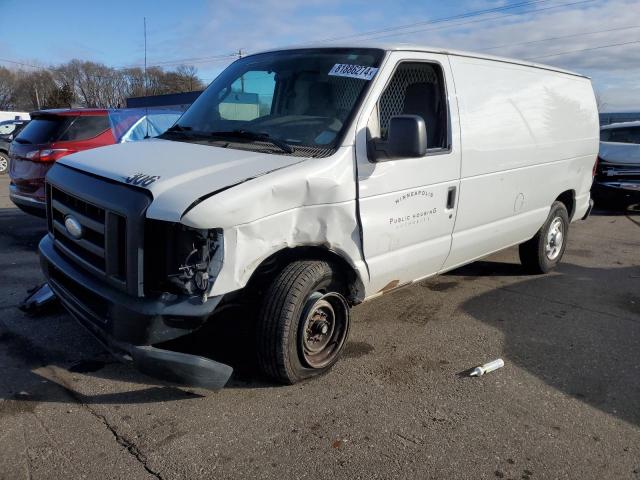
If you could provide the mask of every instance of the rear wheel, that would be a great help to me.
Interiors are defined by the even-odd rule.
[[[9,159],[7,155],[3,152],[0,152],[0,175],[5,174],[7,173],[9,164]]]
[[[534,237],[519,246],[519,254],[522,265],[531,273],[546,273],[553,269],[560,261],[565,251],[568,235],[569,222],[568,213],[565,205],[561,202],[556,201],[552,205],[548,218]]]
[[[287,384],[292,384],[307,378],[326,372],[337,362],[347,339],[350,321],[348,304],[342,293],[345,287],[338,277],[336,270],[326,261],[296,261],[286,266],[275,278],[265,293],[260,312],[258,330],[258,350],[259,364],[264,373],[275,380]]]

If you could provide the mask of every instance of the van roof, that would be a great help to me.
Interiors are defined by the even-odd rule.
[[[481,53],[427,46],[417,44],[405,43],[386,43],[370,42],[371,43],[335,44],[317,44],[295,45],[288,47],[269,49],[256,53],[261,53],[288,50],[331,48],[374,48],[389,51],[409,51],[441,54],[482,59],[532,67],[585,78],[589,78],[588,76],[578,73],[549,65],[532,62],[525,60],[490,55]]]

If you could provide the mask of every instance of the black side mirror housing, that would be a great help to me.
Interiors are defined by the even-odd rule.
[[[423,117],[416,115],[397,115],[390,118],[388,133],[386,141],[375,139],[371,141],[371,156],[374,161],[378,162],[395,159],[423,157],[427,151],[427,134],[426,127]]]

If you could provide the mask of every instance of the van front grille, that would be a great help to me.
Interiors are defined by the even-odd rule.
[[[126,283],[126,220],[124,216],[88,202],[77,196],[72,195],[53,185],[48,185],[47,193],[48,207],[48,220],[49,232],[53,237],[55,245],[63,254],[82,267],[94,273],[106,276],[125,287]],[[79,223],[82,231],[80,235],[73,236],[66,227],[65,222],[70,217]]]

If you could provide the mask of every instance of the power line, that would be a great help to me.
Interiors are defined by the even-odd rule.
[[[180,59],[171,60],[156,62],[149,66],[160,66],[177,65],[181,64],[199,62],[205,60],[220,60],[230,58],[237,58],[237,53],[229,53],[206,57],[195,57]],[[117,67],[113,67],[121,69],[134,68],[141,66],[142,65],[136,64],[129,65]]]
[[[302,45],[318,42],[330,42],[343,39],[352,38],[393,31],[399,29],[404,29],[414,27],[420,25],[442,23],[465,18],[482,15],[489,13],[524,7],[551,1],[552,0],[531,0],[505,6],[473,11],[455,15],[431,20],[416,22],[409,24],[393,27],[388,27],[383,29],[353,34],[346,36],[338,37],[303,43]],[[221,61],[231,58],[237,58],[239,54],[222,54],[218,55],[203,57],[196,57],[166,61],[162,62],[157,62],[152,66],[162,66],[179,64],[184,63],[209,63],[209,60]],[[132,68],[135,66],[121,67],[124,68]],[[595,1],[593,0],[584,0],[587,1]]]
[[[300,44],[298,45],[306,45],[321,42],[331,42],[344,39],[351,38],[365,37],[381,33],[391,32],[395,30],[402,30],[420,25],[443,23],[452,21],[511,9],[520,8],[537,4],[549,2],[551,0],[535,0],[513,4],[506,6],[474,11],[448,17],[444,17],[432,20],[412,23],[395,27],[389,27],[384,29],[358,33],[346,36],[329,38]],[[477,23],[494,20],[506,17],[520,15],[524,13],[534,13],[592,2],[596,0],[581,0],[573,2],[550,6],[534,10],[529,10],[525,12],[517,12],[494,16],[465,22],[461,22],[429,29],[412,30],[407,32],[401,32],[369,38],[369,40],[422,32],[427,31],[444,29],[473,23]],[[232,57],[237,57],[237,53],[227,55],[219,55],[208,57],[194,58],[164,62],[159,63],[158,66],[163,65],[186,63],[194,64],[199,63],[216,63]]]
[[[550,6],[523,12],[508,13],[487,18],[482,18],[433,28],[420,29],[378,36],[368,38],[365,40],[373,40],[378,39],[424,32],[440,30],[465,25],[479,23],[493,20],[497,20],[508,17],[515,16],[520,16],[527,13],[535,13],[577,5],[597,1],[595,0],[582,0],[573,2]]]
[[[18,65],[23,66],[25,66],[40,69],[48,69],[45,67],[39,66],[22,62],[20,62],[12,60],[0,58],[0,62],[4,62]]]
[[[524,60],[535,60],[539,59],[555,57],[569,54],[602,49],[614,47],[627,45],[636,44],[640,43],[640,40],[636,41],[626,42],[613,44],[603,45],[592,47],[574,50],[559,52],[552,54],[546,55],[527,58]]]
[[[338,37],[326,38],[302,44],[303,45],[319,42],[330,42],[347,39],[384,33],[391,31],[406,29],[420,25],[434,24],[447,22],[495,12],[528,6],[541,3],[549,2],[551,0],[536,0],[532,1],[527,1],[500,7],[496,7],[487,9],[473,11],[446,17],[443,17],[431,20],[427,20],[393,27],[388,27],[383,29],[357,33]]]
[[[302,44],[321,42],[330,42],[350,38],[366,37],[380,33],[392,32],[396,30],[403,30],[420,25],[426,25],[451,22],[457,20],[512,9],[525,7],[550,1],[551,0],[533,0],[505,6],[469,12],[441,18],[393,27],[315,41]],[[404,31],[368,38],[368,40],[413,34],[428,31],[438,30],[499,19],[511,16],[517,16],[527,13],[534,13],[592,2],[596,0],[582,0],[521,12],[516,12],[452,24],[433,28]],[[238,58],[238,53],[229,53],[203,57],[195,57],[157,62],[147,67],[159,67],[182,64],[215,63],[226,61],[232,58]],[[554,40],[608,32],[640,28],[640,26],[630,26],[591,32],[560,36],[520,43],[488,47],[479,51],[491,50],[509,46],[524,45]],[[536,57],[530,59],[545,58],[595,49],[606,48],[638,42],[628,42],[620,44],[616,44],[566,52]],[[0,62],[6,62],[23,66],[47,70],[54,69],[6,59],[0,58]],[[127,66],[113,67],[115,69],[139,68],[140,64]]]
[[[586,32],[575,34],[544,38],[542,39],[524,42],[506,44],[489,47],[480,49],[477,51],[486,51],[509,47],[526,45],[545,42],[553,40],[557,40],[571,38],[596,34],[612,32],[617,31],[621,31],[640,28],[640,24],[635,26],[631,26],[615,28],[590,32]]]

